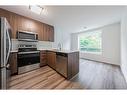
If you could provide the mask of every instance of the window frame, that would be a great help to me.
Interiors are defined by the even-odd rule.
[[[78,34],[78,50],[82,53],[97,54],[101,55],[102,53],[102,48],[103,50],[102,45],[102,30],[101,29],[97,29],[97,30],[88,31]],[[86,33],[91,32],[97,32],[97,31],[101,32],[101,48],[100,52],[95,52],[85,51],[81,51],[80,48],[80,36]]]

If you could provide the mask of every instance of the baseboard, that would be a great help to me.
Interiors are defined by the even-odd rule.
[[[101,63],[110,64],[110,65],[119,66],[119,67],[121,66],[117,64],[107,63],[109,62],[98,61],[93,59],[81,58],[79,59],[83,59],[93,61]]]
[[[123,75],[126,82],[127,85],[127,78],[125,74],[124,73],[123,69],[122,69],[120,65],[120,69],[122,73],[122,75]]]

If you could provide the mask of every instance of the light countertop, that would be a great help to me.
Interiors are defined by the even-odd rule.
[[[41,49],[39,50],[44,50],[56,52],[64,53],[68,53],[79,52],[78,50],[73,51],[71,50],[63,50],[51,49]]]
[[[11,50],[11,53],[15,53],[19,51],[17,50]]]
[[[79,52],[78,50],[73,50],[75,51],[69,50],[63,50],[51,49],[37,49],[41,51],[42,50],[50,51],[63,53],[68,53]],[[17,50],[12,50],[11,53],[15,53],[19,51]]]

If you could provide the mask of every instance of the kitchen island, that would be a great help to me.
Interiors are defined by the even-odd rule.
[[[56,71],[60,74],[67,79],[71,79],[72,78],[77,74],[78,74],[79,70],[79,51],[75,51],[63,50],[59,50],[54,49],[50,50],[45,50],[46,53],[47,62],[46,60],[47,65],[54,69]],[[43,54],[44,50],[41,51]],[[41,61],[43,64],[43,59]],[[42,53],[41,55],[43,55]]]

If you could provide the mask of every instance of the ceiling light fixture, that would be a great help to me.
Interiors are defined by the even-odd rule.
[[[40,15],[41,13],[41,12],[45,9],[38,5],[30,5],[29,8],[31,11],[35,13]]]

